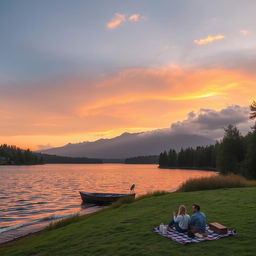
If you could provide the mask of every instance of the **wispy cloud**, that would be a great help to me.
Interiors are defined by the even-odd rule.
[[[124,14],[116,13],[114,17],[111,20],[111,21],[106,24],[106,27],[109,29],[113,29],[117,27],[122,23],[125,22],[126,19]]]
[[[226,37],[223,35],[219,35],[213,36],[209,35],[207,38],[197,39],[199,40],[194,40],[194,43],[198,45],[202,45],[206,44],[211,43],[214,41],[223,39]]]
[[[250,31],[246,30],[240,30],[240,33],[245,36],[249,35],[250,33]]]
[[[138,22],[145,19],[145,16],[143,16],[139,14],[126,15],[124,14],[116,13],[115,15],[110,22],[107,23],[106,26],[109,29],[114,29],[120,25],[121,23],[128,22]],[[127,20],[126,18],[127,16]]]
[[[129,21],[135,22],[140,21],[138,20],[142,18],[143,17],[139,14],[134,14],[129,16]]]

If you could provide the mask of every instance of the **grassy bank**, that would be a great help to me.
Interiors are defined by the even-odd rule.
[[[256,224],[255,220],[256,204],[256,187],[249,187],[247,188],[239,188],[212,190],[205,191],[172,193],[138,200],[133,203],[125,204],[115,208],[96,213],[91,216],[80,217],[80,220],[69,225],[34,235],[6,245],[0,249],[0,255],[75,255],[112,255],[142,256],[145,255],[171,255],[180,256],[186,254],[191,256],[206,255],[254,255],[256,248],[255,240],[256,238]],[[153,227],[158,225],[162,222],[166,223],[169,221],[170,213],[178,207],[181,203],[189,206],[189,211],[192,203],[199,203],[207,216],[207,222],[212,222],[216,221],[221,223],[232,229],[239,231],[237,236],[227,238],[214,241],[188,245],[184,246],[155,234],[151,231]]]

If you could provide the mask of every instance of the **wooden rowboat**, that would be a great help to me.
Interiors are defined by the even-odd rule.
[[[84,203],[103,204],[109,204],[114,202],[122,198],[129,198],[134,199],[135,197],[135,193],[125,194],[106,193],[97,193],[83,192],[79,192],[81,196],[81,198]]]

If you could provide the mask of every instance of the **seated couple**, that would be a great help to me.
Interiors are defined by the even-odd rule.
[[[176,212],[173,212],[173,218],[170,222],[167,229],[171,229],[173,226],[179,232],[185,232],[189,231],[193,233],[198,233],[204,235],[202,236],[206,236],[205,232],[206,224],[206,217],[204,213],[200,211],[200,206],[196,204],[192,204],[192,209],[193,215],[190,217],[187,213],[186,207],[183,205],[180,206],[177,215]]]

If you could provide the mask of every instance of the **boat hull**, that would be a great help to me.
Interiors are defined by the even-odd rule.
[[[80,194],[81,198],[84,203],[103,204],[110,204],[122,198],[129,198],[134,199],[135,197],[135,193],[129,194],[123,194],[105,193],[94,193],[84,192],[80,192]]]

